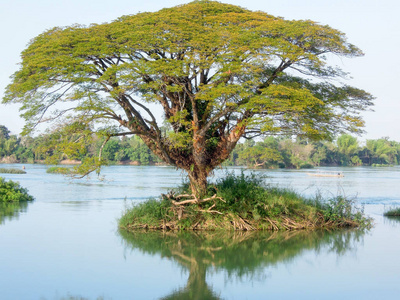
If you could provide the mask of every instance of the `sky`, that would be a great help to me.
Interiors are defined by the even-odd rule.
[[[345,71],[350,73],[352,78],[345,81],[345,83],[367,91],[376,97],[373,111],[362,113],[366,125],[364,129],[366,133],[359,137],[359,140],[374,139],[388,137],[392,140],[400,141],[400,124],[398,115],[400,111],[400,50],[400,19],[397,15],[400,11],[400,1],[395,0],[252,0],[221,0],[220,2],[229,3],[253,10],[258,10],[290,20],[295,19],[306,19],[315,21],[321,24],[326,24],[345,33],[349,42],[356,45],[366,54],[362,58],[342,59],[335,63]],[[190,2],[183,0],[112,0],[0,0],[0,35],[1,39],[0,56],[0,98],[3,98],[5,88],[10,82],[10,76],[19,69],[20,55],[30,40],[44,31],[56,26],[68,26],[74,24],[108,23],[123,15],[129,15],[147,11],[156,11],[160,9]],[[0,124],[9,128],[13,134],[19,134],[25,122],[19,117],[18,105],[0,105]]]

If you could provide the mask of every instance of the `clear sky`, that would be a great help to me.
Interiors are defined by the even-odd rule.
[[[396,141],[400,141],[400,127],[399,123],[400,97],[397,91],[400,87],[400,1],[395,0],[280,0],[221,0],[223,2],[241,6],[253,10],[259,10],[288,19],[309,19],[345,32],[349,41],[363,50],[366,56],[359,58],[343,59],[338,62],[339,66],[350,73],[353,78],[346,83],[368,91],[376,97],[374,111],[363,113],[366,124],[366,133],[360,139],[374,139],[387,136]],[[10,81],[9,77],[17,70],[21,52],[30,40],[47,29],[57,26],[66,26],[74,24],[85,24],[109,22],[123,15],[146,11],[153,11],[189,2],[188,0],[111,0],[0,0],[0,35],[2,40],[0,50],[0,97],[3,97],[4,89]],[[0,104],[0,125],[5,125],[15,134],[19,133],[23,125],[17,106]]]

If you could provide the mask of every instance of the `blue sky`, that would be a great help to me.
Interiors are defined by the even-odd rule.
[[[360,137],[360,140],[373,139],[387,136],[394,140],[400,141],[399,113],[400,109],[400,97],[397,91],[400,86],[400,61],[399,57],[400,41],[400,1],[396,0],[298,0],[223,0],[223,2],[241,6],[253,10],[259,10],[288,19],[308,19],[329,25],[346,33],[349,41],[363,50],[366,56],[359,58],[338,60],[338,65],[350,73],[353,78],[345,83],[367,90],[376,97],[374,111],[363,113],[367,133]],[[76,23],[83,24],[110,22],[122,15],[134,14],[140,11],[155,11],[163,8],[189,2],[181,0],[150,0],[146,1],[126,0],[105,1],[101,0],[0,0],[0,34],[2,41],[0,49],[0,97],[2,97],[6,86],[10,81],[9,77],[17,70],[21,52],[26,46],[30,39],[46,30],[55,26],[68,26]],[[19,117],[18,105],[0,105],[0,125],[5,125],[15,134],[19,133],[23,125],[23,121]]]

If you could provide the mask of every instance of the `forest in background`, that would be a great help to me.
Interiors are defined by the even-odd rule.
[[[363,144],[355,137],[344,133],[334,141],[309,141],[305,139],[293,139],[289,137],[268,137],[263,140],[247,140],[238,144],[224,165],[231,166],[246,166],[252,168],[309,168],[321,166],[377,166],[398,165],[400,161],[400,143],[391,140],[387,137],[367,140]],[[46,135],[41,135],[37,137],[11,135],[6,126],[0,124],[0,163],[26,163],[45,162],[51,151],[48,146],[50,137]],[[152,165],[162,163],[136,135],[128,138],[113,137],[107,142],[102,150],[102,157],[111,164],[125,164]],[[82,161],[93,156],[97,156],[106,138],[95,138],[85,148],[77,153],[64,155],[63,160]]]

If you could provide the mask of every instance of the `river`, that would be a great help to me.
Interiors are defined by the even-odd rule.
[[[150,197],[156,197],[181,183],[184,176],[181,171],[168,167],[144,166],[111,166],[103,169],[101,181],[96,175],[88,179],[73,180],[61,175],[47,174],[45,165],[26,165],[27,174],[0,174],[4,178],[20,182],[35,197],[35,201],[7,216],[0,215],[0,299],[245,299],[396,299],[400,293],[400,220],[383,217],[384,210],[392,206],[400,206],[400,167],[379,168],[365,167],[336,169],[344,173],[344,178],[310,177],[302,170],[260,170],[255,172],[265,175],[268,184],[291,188],[307,196],[319,193],[326,197],[339,194],[356,197],[356,201],[374,221],[375,225],[370,231],[309,232],[265,233],[163,233],[159,232],[130,234],[118,231],[117,221],[126,207]],[[223,176],[225,170],[216,170],[215,177]],[[21,164],[1,166],[22,168]],[[232,167],[231,172],[239,173],[240,169]]]

